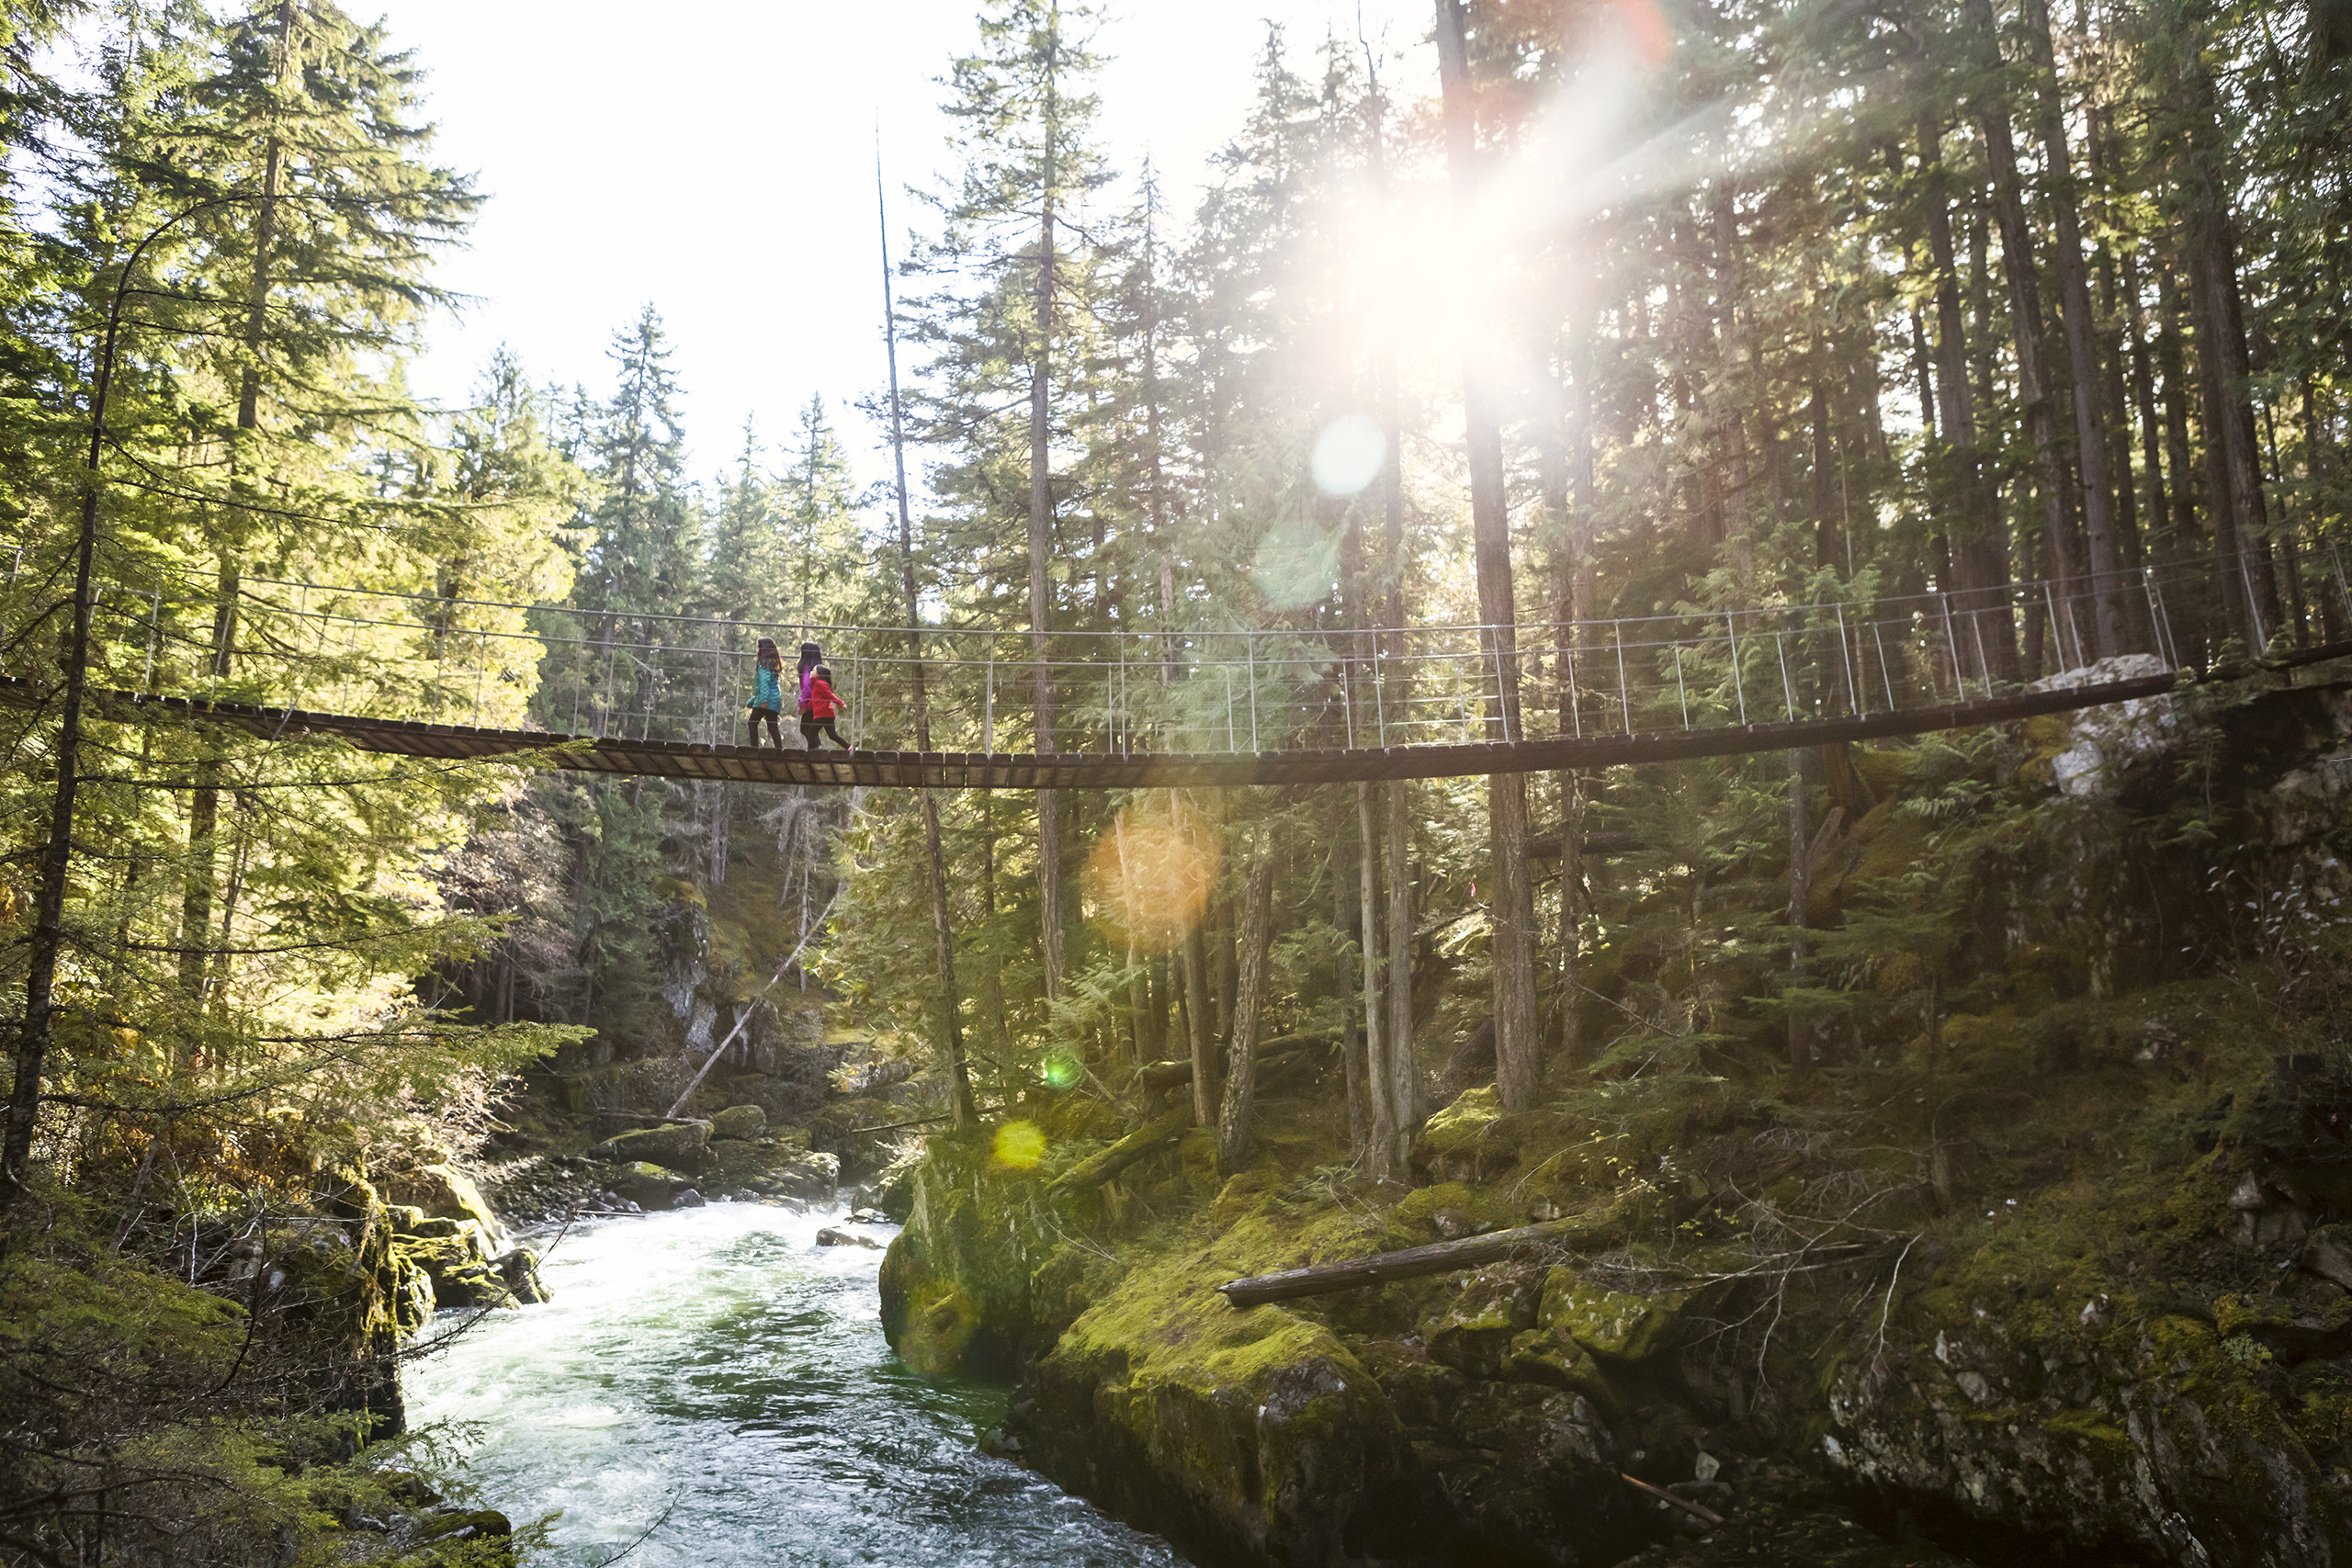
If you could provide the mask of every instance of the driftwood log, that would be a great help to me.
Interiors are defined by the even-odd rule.
[[[1243,1310],[1265,1303],[1388,1283],[1394,1280],[1452,1272],[1521,1255],[1546,1246],[1591,1247],[1615,1235],[1621,1227],[1620,1217],[1613,1213],[1585,1215],[1234,1280],[1216,1288],[1235,1309]]]
[[[1084,1187],[1098,1187],[1121,1171],[1159,1150],[1193,1124],[1193,1111],[1189,1102],[1170,1111],[1067,1170],[1050,1185],[1049,1191],[1058,1192]]]

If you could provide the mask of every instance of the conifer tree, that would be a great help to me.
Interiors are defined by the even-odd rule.
[[[1099,18],[1091,6],[1052,0],[993,0],[980,17],[978,48],[953,63],[946,112],[958,128],[966,162],[956,186],[930,197],[943,222],[940,237],[907,263],[911,275],[932,279],[933,293],[907,301],[910,340],[929,353],[922,397],[910,399],[919,438],[952,453],[931,475],[931,488],[953,513],[949,548],[982,560],[979,604],[1023,605],[1034,662],[1033,743],[1041,753],[1057,749],[1057,698],[1048,668],[1059,592],[1052,572],[1064,491],[1057,491],[1052,457],[1082,399],[1075,395],[1101,253],[1071,221],[1109,177],[1089,139],[1099,104],[1088,86],[1100,63],[1086,40]],[[1060,807],[1051,791],[1037,794],[1039,887],[1046,996],[1058,997],[1065,978],[1067,911]],[[1006,554],[1026,565],[1024,580],[1005,572]]]

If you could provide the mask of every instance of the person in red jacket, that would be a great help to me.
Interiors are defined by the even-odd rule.
[[[800,727],[808,750],[820,749],[819,739],[820,735],[829,737],[844,750],[854,749],[842,738],[834,723],[835,716],[847,707],[831,686],[831,672],[829,666],[819,664],[811,671],[808,687],[808,702],[801,718]]]

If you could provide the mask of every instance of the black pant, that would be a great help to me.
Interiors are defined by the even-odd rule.
[[[756,750],[760,743],[760,728],[763,719],[774,746],[780,750],[783,747],[779,720],[780,716],[777,710],[762,707],[752,707],[750,713],[750,746]]]
[[[832,717],[819,718],[804,715],[800,720],[800,727],[808,750],[820,749],[819,739],[820,734],[828,736],[844,750],[852,748],[839,734]]]

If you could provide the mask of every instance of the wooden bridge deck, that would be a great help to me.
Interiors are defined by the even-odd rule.
[[[1954,729],[2097,706],[2179,691],[2188,678],[2168,674],[2011,694],[1962,704],[1751,726],[1381,750],[1290,750],[1260,753],[1001,754],[785,750],[575,736],[400,720],[116,691],[93,694],[101,713],[124,717],[143,709],[235,728],[266,739],[332,736],[366,751],[455,760],[512,756],[547,766],[601,773],[775,784],[960,789],[1115,789],[1303,784],[1475,776],[1621,765],[1780,750],[1812,745]],[[2331,644],[2264,661],[2263,669],[2280,670],[2352,655],[2349,642]],[[0,705],[29,708],[44,695],[22,679],[0,680]]]

